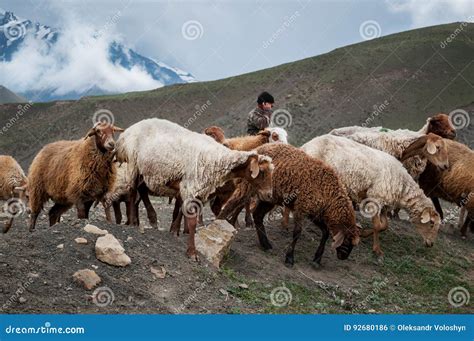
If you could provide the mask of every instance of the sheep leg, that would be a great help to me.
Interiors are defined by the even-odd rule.
[[[34,212],[33,211],[30,213],[29,226],[29,231],[32,232],[35,230],[35,225],[37,220],[38,214],[39,216],[40,211]]]
[[[85,219],[89,219],[89,215],[90,209],[92,206],[94,202],[95,201],[86,201],[88,202],[84,202],[84,209],[85,215]]]
[[[173,212],[173,219],[172,223],[170,227],[170,232],[175,233],[178,237],[180,231],[182,216],[183,218],[183,212],[182,214],[181,207],[183,202],[180,196],[177,196],[175,202],[175,206]]]
[[[62,214],[68,210],[72,205],[67,205],[55,203],[48,213],[50,226],[52,226],[59,222]]]
[[[3,232],[3,233],[7,233],[11,227],[13,223],[13,217],[10,217],[7,221],[4,227]]]
[[[472,220],[470,219],[469,215],[468,215],[465,220],[461,228],[461,235],[464,240],[467,236],[467,228],[472,224]],[[471,225],[471,229],[472,231],[472,227]]]
[[[384,254],[380,246],[379,233],[387,229],[388,227],[387,212],[383,209],[380,214],[378,214],[372,218],[373,226],[374,226],[373,235],[373,250],[377,256],[382,257]]]
[[[138,191],[141,198],[146,209],[147,213],[147,215],[150,225],[154,227],[157,227],[157,215],[149,198],[149,193],[148,189],[144,183],[143,183],[138,187]]]
[[[251,213],[251,205],[250,200],[245,203],[245,219],[246,227],[253,227],[254,225],[254,224]]]
[[[436,210],[440,216],[441,220],[445,219],[444,218],[443,212],[442,208],[440,204],[439,198],[435,197],[431,197],[431,199],[433,203]]]
[[[217,196],[213,198],[210,204],[211,211],[212,211],[216,218],[217,218],[221,210],[222,206],[222,202],[220,197],[218,196]]]
[[[122,219],[122,215],[120,206],[120,202],[115,202],[115,200],[112,204],[112,205],[114,212],[115,220],[116,224],[121,224]],[[128,217],[128,204],[127,207],[127,219]]]
[[[292,241],[288,250],[286,254],[285,261],[286,264],[292,266],[294,265],[294,252],[295,246],[301,234],[302,230],[302,218],[300,214],[296,214],[294,220],[294,225],[293,236]]]
[[[275,205],[271,203],[260,201],[253,213],[253,217],[258,238],[260,245],[265,251],[273,248],[268,239],[263,222],[265,215],[272,210]]]
[[[329,237],[329,230],[326,224],[322,222],[321,222],[317,224],[314,220],[313,223],[319,227],[321,231],[322,234],[320,242],[314,256],[313,261],[317,263],[317,264],[321,264],[322,257],[324,253],[326,243]]]
[[[199,259],[195,246],[195,234],[198,217],[197,216],[193,216],[187,217],[186,215],[185,219],[189,228],[189,232],[188,243],[187,251],[186,253],[188,257],[194,259],[195,261],[199,261]]]
[[[281,224],[282,228],[287,229],[288,229],[289,221],[290,209],[288,207],[284,206],[283,216]]]
[[[110,223],[112,222],[110,207],[111,206],[108,206],[106,207],[104,202],[102,202],[102,206],[103,205],[106,218],[106,221]]]
[[[466,217],[466,210],[465,206],[461,206],[461,207],[458,220],[458,228],[461,228],[462,230],[462,227],[465,221]]]
[[[130,188],[129,197],[128,208],[129,206],[129,221],[130,225],[137,226],[139,225],[138,218],[138,204],[136,203],[138,194],[137,187],[138,179],[135,180],[135,185]]]

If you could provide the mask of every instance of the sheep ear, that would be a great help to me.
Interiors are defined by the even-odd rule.
[[[429,141],[428,140],[426,144],[427,148],[427,152],[431,155],[434,155],[435,154],[437,150],[436,146],[433,142]]]
[[[254,156],[251,157],[250,166],[251,176],[254,180],[257,177],[260,171],[258,160],[258,158]]]
[[[260,135],[265,136],[269,138],[271,136],[271,132],[268,130],[263,130],[259,132],[258,131],[258,135]]]
[[[411,157],[416,155],[420,153],[422,149],[425,145],[427,141],[428,136],[424,135],[418,138],[406,148],[401,157],[400,161],[402,162]]]
[[[92,136],[96,134],[96,130],[95,125],[94,127],[90,129],[84,138],[85,141],[87,138]]]
[[[430,220],[431,219],[429,210],[427,209],[426,209],[422,212],[421,219],[421,223],[424,224],[428,223]]]
[[[114,132],[124,132],[125,130],[125,129],[115,126],[113,128]]]
[[[342,245],[342,244],[344,240],[344,235],[342,231],[339,231],[333,238],[333,242],[331,246],[334,250],[335,249]]]
[[[279,137],[277,133],[275,132],[273,132],[271,137],[273,141],[278,141],[279,139]]]

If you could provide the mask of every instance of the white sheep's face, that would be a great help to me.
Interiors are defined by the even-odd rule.
[[[440,225],[441,220],[439,215],[433,208],[429,207],[423,210],[417,222],[415,222],[417,232],[423,237],[425,246],[432,247],[437,237],[438,232]]]

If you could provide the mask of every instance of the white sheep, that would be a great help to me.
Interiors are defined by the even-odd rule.
[[[337,136],[342,136],[357,142],[385,152],[402,161],[405,167],[413,178],[416,180],[425,169],[428,161],[443,170],[449,168],[447,149],[445,141],[439,136],[432,133],[424,134],[405,129],[391,130],[379,127],[366,127],[352,126],[332,130],[329,134]]]
[[[440,219],[430,199],[426,197],[418,185],[399,161],[387,153],[371,148],[346,138],[332,135],[323,135],[306,143],[300,148],[310,155],[324,161],[335,168],[345,185],[352,200],[360,204],[361,212],[366,215],[372,217],[373,228],[363,232],[363,237],[374,233],[374,243],[373,250],[379,256],[383,255],[377,234],[388,227],[386,215],[387,210],[391,208],[401,208],[407,211],[412,222],[416,225],[418,232],[422,235],[426,246],[432,246],[436,238],[440,223]]]
[[[27,193],[26,195],[27,179],[23,170],[13,157],[6,155],[0,155],[0,200],[7,201],[3,208],[4,214],[7,218],[7,221],[2,232],[6,233],[11,227],[13,223],[13,218],[17,215],[22,213],[27,208]]]
[[[266,198],[271,197],[271,173],[273,168],[270,158],[259,155],[255,152],[247,152],[230,150],[206,135],[193,132],[167,120],[153,118],[140,121],[127,129],[117,142],[117,161],[122,162],[127,162],[128,171],[132,180],[131,186],[132,190],[130,201],[134,202],[139,181],[143,182],[153,194],[161,194],[165,188],[169,197],[169,189],[178,194],[183,201],[183,213],[186,219],[190,233],[187,252],[188,256],[197,258],[194,240],[197,212],[216,189],[232,178],[244,178],[257,188],[260,195]],[[135,209],[132,204],[131,220],[133,224],[137,224]]]

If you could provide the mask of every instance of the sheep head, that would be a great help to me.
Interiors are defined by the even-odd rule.
[[[117,132],[123,132],[124,129],[117,127],[112,124],[106,123],[108,122],[96,122],[93,127],[89,130],[84,139],[87,139],[93,136],[95,136],[96,145],[99,150],[104,152],[109,151],[109,152],[114,150],[115,146],[114,133]]]
[[[443,138],[439,136],[432,133],[421,136],[412,143],[408,147],[404,152],[401,158],[402,162],[411,157],[418,155],[422,155],[430,162],[442,170],[447,170],[449,167],[449,163],[447,147],[446,143]]]
[[[432,247],[437,237],[438,232],[440,225],[441,220],[439,215],[433,207],[427,207],[422,210],[420,215],[414,219],[414,223],[417,231],[423,238],[425,246]]]
[[[267,156],[251,153],[245,163],[233,170],[233,177],[246,179],[257,192],[257,196],[262,200],[266,201],[270,201],[272,197],[272,182],[273,166],[271,158]]]
[[[455,139],[456,135],[456,130],[453,126],[450,120],[448,115],[444,113],[439,113],[427,119],[428,124],[427,133],[432,133],[448,139]]]
[[[360,234],[359,229],[356,225],[350,230],[346,229],[342,230],[342,229],[333,236],[333,242],[331,245],[332,248],[336,250],[337,255],[338,259],[343,260],[347,259],[352,251],[353,247],[358,245],[360,241]]]
[[[204,134],[209,136],[213,138],[216,142],[223,144],[225,140],[225,137],[224,132],[220,127],[214,126],[210,126],[212,127],[209,127],[204,130]]]

